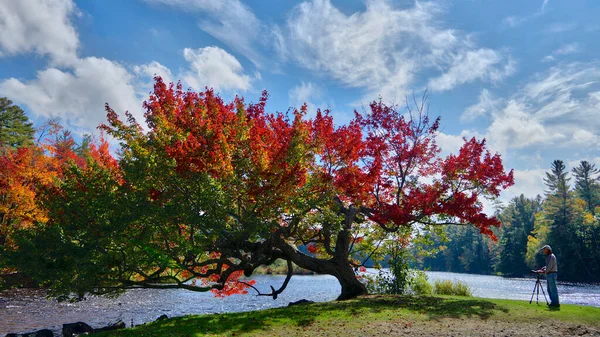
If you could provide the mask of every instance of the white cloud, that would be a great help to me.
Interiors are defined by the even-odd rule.
[[[572,43],[565,45],[558,49],[554,52],[557,55],[566,55],[575,53],[580,52],[580,47],[578,43]]]
[[[223,42],[234,51],[248,58],[259,68],[264,68],[268,58],[271,62],[269,71],[278,72],[278,64],[273,64],[273,56],[297,63],[302,67],[331,78],[345,86],[365,89],[369,101],[380,94],[389,102],[401,102],[404,98],[406,90],[414,86],[416,81],[421,81],[420,85],[425,86],[427,81],[419,77],[427,71],[440,72],[455,69],[445,77],[444,87],[448,88],[468,82],[479,81],[497,82],[513,72],[514,64],[501,52],[477,48],[468,34],[442,26],[440,17],[443,12],[441,5],[431,2],[416,2],[412,7],[400,8],[386,0],[365,0],[366,10],[349,15],[342,12],[328,0],[315,0],[302,2],[289,13],[285,27],[263,23],[248,7],[237,0],[228,2],[204,0],[145,0],[150,3],[173,6],[187,12],[203,14],[199,24],[200,28]],[[480,65],[474,72],[458,69],[462,59]],[[493,53],[492,62],[483,63],[488,60],[475,60]]]
[[[543,0],[543,5],[542,3],[541,11],[544,11],[546,6],[547,6],[547,5],[549,1],[550,0]]]
[[[407,89],[414,85],[425,71],[443,72],[449,70],[453,71],[441,80],[436,87],[447,89],[460,84],[477,80],[500,81],[510,69],[503,55],[490,49],[479,49],[475,47],[471,37],[457,30],[442,27],[440,17],[443,8],[432,2],[416,2],[413,7],[398,8],[384,0],[366,1],[366,10],[347,15],[331,4],[330,0],[315,0],[302,3],[294,8],[287,21],[285,45],[281,49],[284,56],[303,67],[334,79],[346,86],[366,89],[370,101],[380,93],[387,101],[402,102]],[[470,62],[472,66],[478,66],[475,73],[460,68],[460,61]],[[491,61],[481,60],[486,55]],[[467,76],[463,79],[456,78],[463,75]]]
[[[513,28],[519,26],[544,14],[545,13],[545,9],[548,3],[548,0],[544,0],[540,9],[532,14],[521,16],[509,16],[503,19],[502,24],[503,28]]]
[[[290,106],[298,109],[305,103],[306,103],[310,112],[316,110],[316,106],[314,103],[315,100],[322,98],[324,89],[320,86],[312,82],[307,83],[302,81],[300,85],[297,85],[290,89],[288,93],[289,101]]]
[[[70,64],[76,61],[76,52],[79,45],[79,40],[70,18],[79,11],[71,0],[51,0],[47,1],[37,0],[18,0],[16,1],[0,1],[0,56],[11,56],[34,52],[40,55],[49,56],[54,64],[61,65]]]
[[[481,116],[490,114],[498,109],[502,103],[502,99],[494,99],[494,98],[487,89],[482,89],[479,96],[477,103],[468,107],[461,116],[461,121],[472,121]]]
[[[235,51],[251,60],[257,67],[265,66],[266,60],[257,49],[258,46],[265,46],[267,42],[276,37],[276,32],[261,22],[252,11],[250,8],[238,0],[221,1],[213,0],[145,0],[149,3],[162,4],[176,7],[188,12],[194,12],[203,14],[203,19],[200,19],[198,24],[200,28],[209,34],[223,42]]]
[[[436,143],[440,148],[442,156],[446,156],[450,154],[456,154],[464,143],[463,135],[456,135],[447,134],[439,131],[436,135]],[[463,130],[463,134],[466,132]]]
[[[152,63],[141,65],[136,65],[132,68],[135,74],[141,77],[146,77],[152,80],[156,76],[160,76],[165,83],[169,83],[173,82],[173,76],[171,70],[165,66],[156,61],[150,62]],[[151,81],[148,84],[152,85],[153,81]]]
[[[236,58],[222,49],[217,47],[206,47],[197,49],[185,48],[183,52],[184,58],[189,64],[189,69],[180,74],[180,77],[184,83],[197,90],[203,90],[205,86],[212,87],[216,90],[238,90],[245,91],[250,89],[252,78],[243,72],[243,67]]]
[[[507,202],[511,199],[520,195],[523,194],[527,197],[532,198],[538,195],[543,195],[546,188],[543,180],[545,177],[546,169],[527,169],[525,170],[514,170],[514,174],[515,184],[507,190],[503,191],[501,199]]]
[[[509,60],[502,68],[495,67],[504,63],[504,58],[499,52],[489,49],[479,49],[456,55],[449,70],[442,75],[429,81],[429,87],[436,91],[444,91],[449,90],[458,85],[478,80],[483,80],[494,83],[498,82],[515,72],[515,64],[513,60]]]
[[[572,134],[571,139],[572,143],[582,145],[592,146],[596,143],[596,147],[600,146],[599,141],[600,141],[600,137],[589,131],[580,129],[579,130],[575,130]]]
[[[539,149],[554,147],[554,148],[586,150],[592,149],[594,144],[598,144],[598,137],[600,133],[600,120],[598,116],[600,109],[600,84],[597,79],[600,78],[600,65],[596,63],[570,63],[553,67],[542,73],[536,75],[508,100],[503,107],[492,111],[492,123],[487,127],[486,136],[492,146],[502,153],[509,149],[526,149],[535,146]]]
[[[541,144],[549,145],[566,139],[566,135],[556,132],[552,132],[538,119],[530,113],[527,106],[523,103],[516,100],[510,100],[502,111],[495,115],[493,120],[487,131],[486,136],[490,141],[490,145],[497,149],[498,152],[505,153],[507,148],[524,148]]]
[[[554,50],[550,55],[545,56],[542,60],[543,62],[547,62],[556,60],[557,56],[566,55],[577,53],[578,53],[582,50],[581,49],[578,43],[571,43],[563,46],[558,49]]]
[[[44,118],[57,117],[69,127],[76,128],[76,131],[91,132],[101,123],[105,121],[106,114],[104,108],[106,101],[118,114],[129,110],[141,121],[141,102],[136,96],[133,84],[133,76],[120,64],[103,58],[89,57],[74,62],[72,69],[65,71],[55,68],[50,68],[37,72],[37,78],[26,82],[11,78],[0,81],[0,95],[9,97],[19,104],[26,105],[34,115]]]
[[[555,23],[549,26],[545,31],[548,33],[561,33],[569,31],[571,31],[577,28],[577,24],[575,23],[568,23],[565,22],[561,23]]]

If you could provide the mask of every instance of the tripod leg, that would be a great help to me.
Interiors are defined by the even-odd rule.
[[[547,299],[546,296],[545,292],[542,286],[542,292],[547,305],[549,304]]]
[[[536,304],[539,304],[539,292],[541,285],[541,283],[538,278],[537,285],[537,289]]]
[[[534,286],[531,298],[529,304],[531,304],[535,293],[536,291],[537,285],[537,281],[535,285],[536,286]]]

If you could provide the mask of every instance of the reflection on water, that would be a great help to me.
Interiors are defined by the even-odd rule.
[[[305,298],[314,301],[330,301],[335,299],[341,288],[334,277],[320,276],[294,276],[285,291],[275,301],[271,298],[254,296],[251,291],[248,295],[235,295],[224,298],[215,298],[211,292],[201,293],[175,289],[163,290],[140,289],[128,291],[117,299],[94,297],[78,303],[60,303],[45,299],[43,290],[25,289],[16,289],[0,293],[0,336],[13,332],[23,332],[48,328],[56,332],[62,330],[62,324],[83,321],[95,328],[103,326],[120,319],[129,327],[132,322],[136,325],[151,321],[164,314],[170,317],[194,314],[250,311],[285,306],[290,302]],[[283,281],[285,276],[257,276],[252,278],[258,281],[256,286],[265,293],[270,291],[270,284],[277,288]]]
[[[124,321],[129,328],[132,321],[136,325],[152,321],[164,313],[170,317],[192,314],[248,311],[284,306],[290,302],[305,298],[314,301],[329,301],[335,299],[341,290],[335,278],[328,276],[294,276],[287,288],[276,300],[266,297],[257,297],[251,293],[247,295],[236,295],[226,298],[216,298],[210,293],[196,293],[184,290],[130,290],[117,299],[110,299],[94,297],[79,303],[59,303],[45,299],[43,290],[17,289],[0,293],[0,335],[12,332],[21,332],[49,328],[58,332],[64,323],[83,321],[94,327],[104,326],[119,319]],[[506,278],[491,276],[437,272],[426,272],[431,280],[442,279],[459,280],[469,285],[476,297],[517,299],[529,301],[534,284],[534,279]],[[561,303],[592,305],[600,307],[600,285],[578,285],[558,282]],[[256,276],[257,287],[265,292],[269,291],[269,285],[277,286],[283,282],[284,276]]]

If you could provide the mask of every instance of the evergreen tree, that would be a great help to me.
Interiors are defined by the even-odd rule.
[[[544,205],[544,213],[546,218],[549,222],[549,229],[548,242],[552,247],[560,262],[569,259],[568,263],[563,263],[559,265],[559,269],[565,278],[573,280],[580,280],[585,278],[586,271],[587,267],[583,258],[583,240],[581,236],[580,225],[574,208],[575,206],[574,194],[569,185],[570,178],[567,177],[568,172],[562,160],[555,160],[552,164],[551,171],[546,173],[546,177],[544,180],[548,188],[546,201]]]
[[[595,167],[595,165],[585,161],[581,161],[578,167],[573,168],[573,172],[576,180],[575,185],[575,191],[578,197],[586,202],[588,211],[595,215],[594,208],[600,205],[600,183],[598,182],[600,170]]]
[[[0,147],[4,147],[15,148],[29,145],[32,143],[35,130],[22,109],[11,103],[13,102],[3,96],[0,100]]]
[[[594,165],[586,161],[581,161],[578,167],[574,168],[573,171],[575,178],[575,192],[578,198],[586,204],[578,213],[579,217],[576,222],[579,228],[578,233],[582,240],[582,250],[581,254],[583,258],[585,270],[592,279],[597,278],[600,273],[600,221],[596,215],[598,206],[600,206],[600,184],[598,181],[598,176],[600,172]]]
[[[503,224],[503,229],[499,236],[499,254],[495,270],[505,275],[518,276],[526,274],[529,269],[526,263],[526,259],[528,235],[534,230],[535,220],[535,214],[541,210],[541,197],[539,196],[533,199],[527,199],[523,194],[511,200],[508,207],[504,209],[500,215],[500,218]]]

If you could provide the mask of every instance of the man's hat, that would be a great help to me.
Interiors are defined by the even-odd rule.
[[[539,250],[543,250],[547,248],[548,249],[551,251],[552,251],[552,249],[549,245],[545,245]]]

